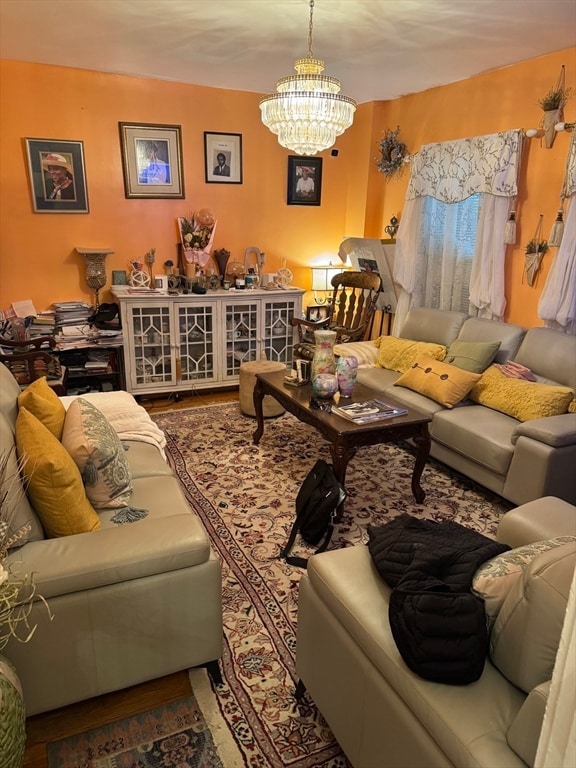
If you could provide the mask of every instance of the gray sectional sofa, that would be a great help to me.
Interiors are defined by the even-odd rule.
[[[576,507],[551,496],[508,511],[500,523],[497,539],[515,549],[499,557],[507,561],[510,573],[501,565],[493,568],[495,591],[502,590],[500,606],[490,635],[490,655],[479,680],[466,686],[447,685],[422,679],[408,668],[396,646],[387,615],[391,589],[378,574],[367,546],[360,545],[313,555],[301,579],[299,589],[296,670],[301,682],[320,710],[354,768],[520,768],[533,767],[576,562]],[[519,547],[560,536],[561,540],[530,547],[531,556],[522,569],[516,567],[520,557]]]
[[[114,395],[122,398],[117,410],[121,420],[133,424],[123,438],[134,488],[130,502],[135,508],[146,509],[147,516],[129,524],[116,525],[107,513],[99,515],[102,526],[99,530],[46,539],[41,523],[25,494],[21,495],[15,524],[32,523],[27,542],[8,553],[7,564],[36,575],[37,592],[48,600],[54,618],[51,622],[42,604],[35,601],[29,621],[38,628],[30,641],[24,644],[12,639],[2,653],[14,664],[22,684],[28,716],[206,663],[216,675],[222,648],[221,568],[200,519],[192,511],[162,453],[162,446],[149,439],[158,429],[129,393],[101,393],[85,396],[104,413]],[[3,452],[13,446],[20,388],[8,369],[0,363],[0,437]],[[72,398],[60,398],[69,407]]]
[[[401,373],[375,366],[378,350],[371,341],[337,345],[336,354],[356,354],[361,362],[358,380],[381,392],[385,396],[429,414],[433,418],[430,427],[432,456],[513,503],[520,504],[549,495],[556,496],[576,505],[576,413],[568,413],[522,422],[511,416],[467,399],[452,409],[448,409],[420,393],[395,385]],[[494,362],[503,363],[513,360],[529,368],[535,375],[538,382],[562,385],[576,390],[576,338],[547,328],[534,328],[527,330],[517,325],[469,317],[463,313],[423,308],[417,308],[410,311],[399,338],[441,344],[447,347],[455,340],[471,342],[501,342]]]

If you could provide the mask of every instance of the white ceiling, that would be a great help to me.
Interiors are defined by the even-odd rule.
[[[293,73],[293,60],[306,55],[308,46],[309,0],[0,0],[0,54],[1,58],[68,66],[263,93],[273,92],[277,79]],[[385,100],[463,79],[479,73],[576,45],[576,0],[315,0],[313,54],[326,62],[326,73],[342,80],[342,92],[360,102]]]

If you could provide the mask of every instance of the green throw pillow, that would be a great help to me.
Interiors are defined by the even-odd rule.
[[[461,341],[455,340],[448,348],[444,362],[454,365],[462,369],[475,373],[483,373],[486,369],[493,361],[501,345],[501,342],[473,342]]]

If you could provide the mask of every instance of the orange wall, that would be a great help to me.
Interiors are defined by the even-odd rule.
[[[158,264],[176,257],[176,219],[204,206],[212,209],[218,220],[214,248],[229,248],[233,259],[243,261],[245,248],[255,245],[267,253],[266,270],[274,271],[285,257],[298,285],[309,287],[309,265],[335,253],[344,236],[382,236],[391,215],[401,216],[408,175],[389,183],[377,170],[378,142],[385,128],[401,127],[400,136],[412,153],[427,143],[521,127],[537,127],[542,113],[536,101],[555,84],[562,63],[566,65],[566,85],[574,86],[576,78],[575,49],[569,49],[457,83],[390,101],[360,105],[353,126],[337,141],[338,157],[323,152],[322,206],[287,206],[287,152],[260,122],[257,94],[10,61],[0,61],[0,309],[16,300],[31,298],[39,311],[49,307],[52,301],[93,297],[85,283],[83,262],[74,247],[109,247],[116,252],[107,259],[107,270],[127,268],[128,261],[138,259],[155,246]],[[523,246],[531,237],[541,212],[546,236],[555,216],[570,136],[562,132],[551,150],[544,149],[536,138],[526,144],[519,209],[519,246],[509,248],[507,262],[507,319],[526,325],[539,325],[537,303],[555,248],[545,256],[542,271],[533,289],[522,284]],[[137,200],[125,199],[118,127],[118,121],[181,124],[186,198],[182,200]],[[90,214],[33,214],[23,137],[83,140]],[[204,183],[203,131],[241,133],[243,141],[243,185]],[[574,99],[566,109],[566,120],[574,120]],[[111,298],[104,290],[101,301]]]

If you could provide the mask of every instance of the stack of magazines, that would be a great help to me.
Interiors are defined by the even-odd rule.
[[[389,404],[383,401],[377,399],[367,400],[368,401],[350,403],[338,406],[333,405],[331,412],[349,420],[357,424],[363,424],[387,419],[406,414],[407,409]]]

